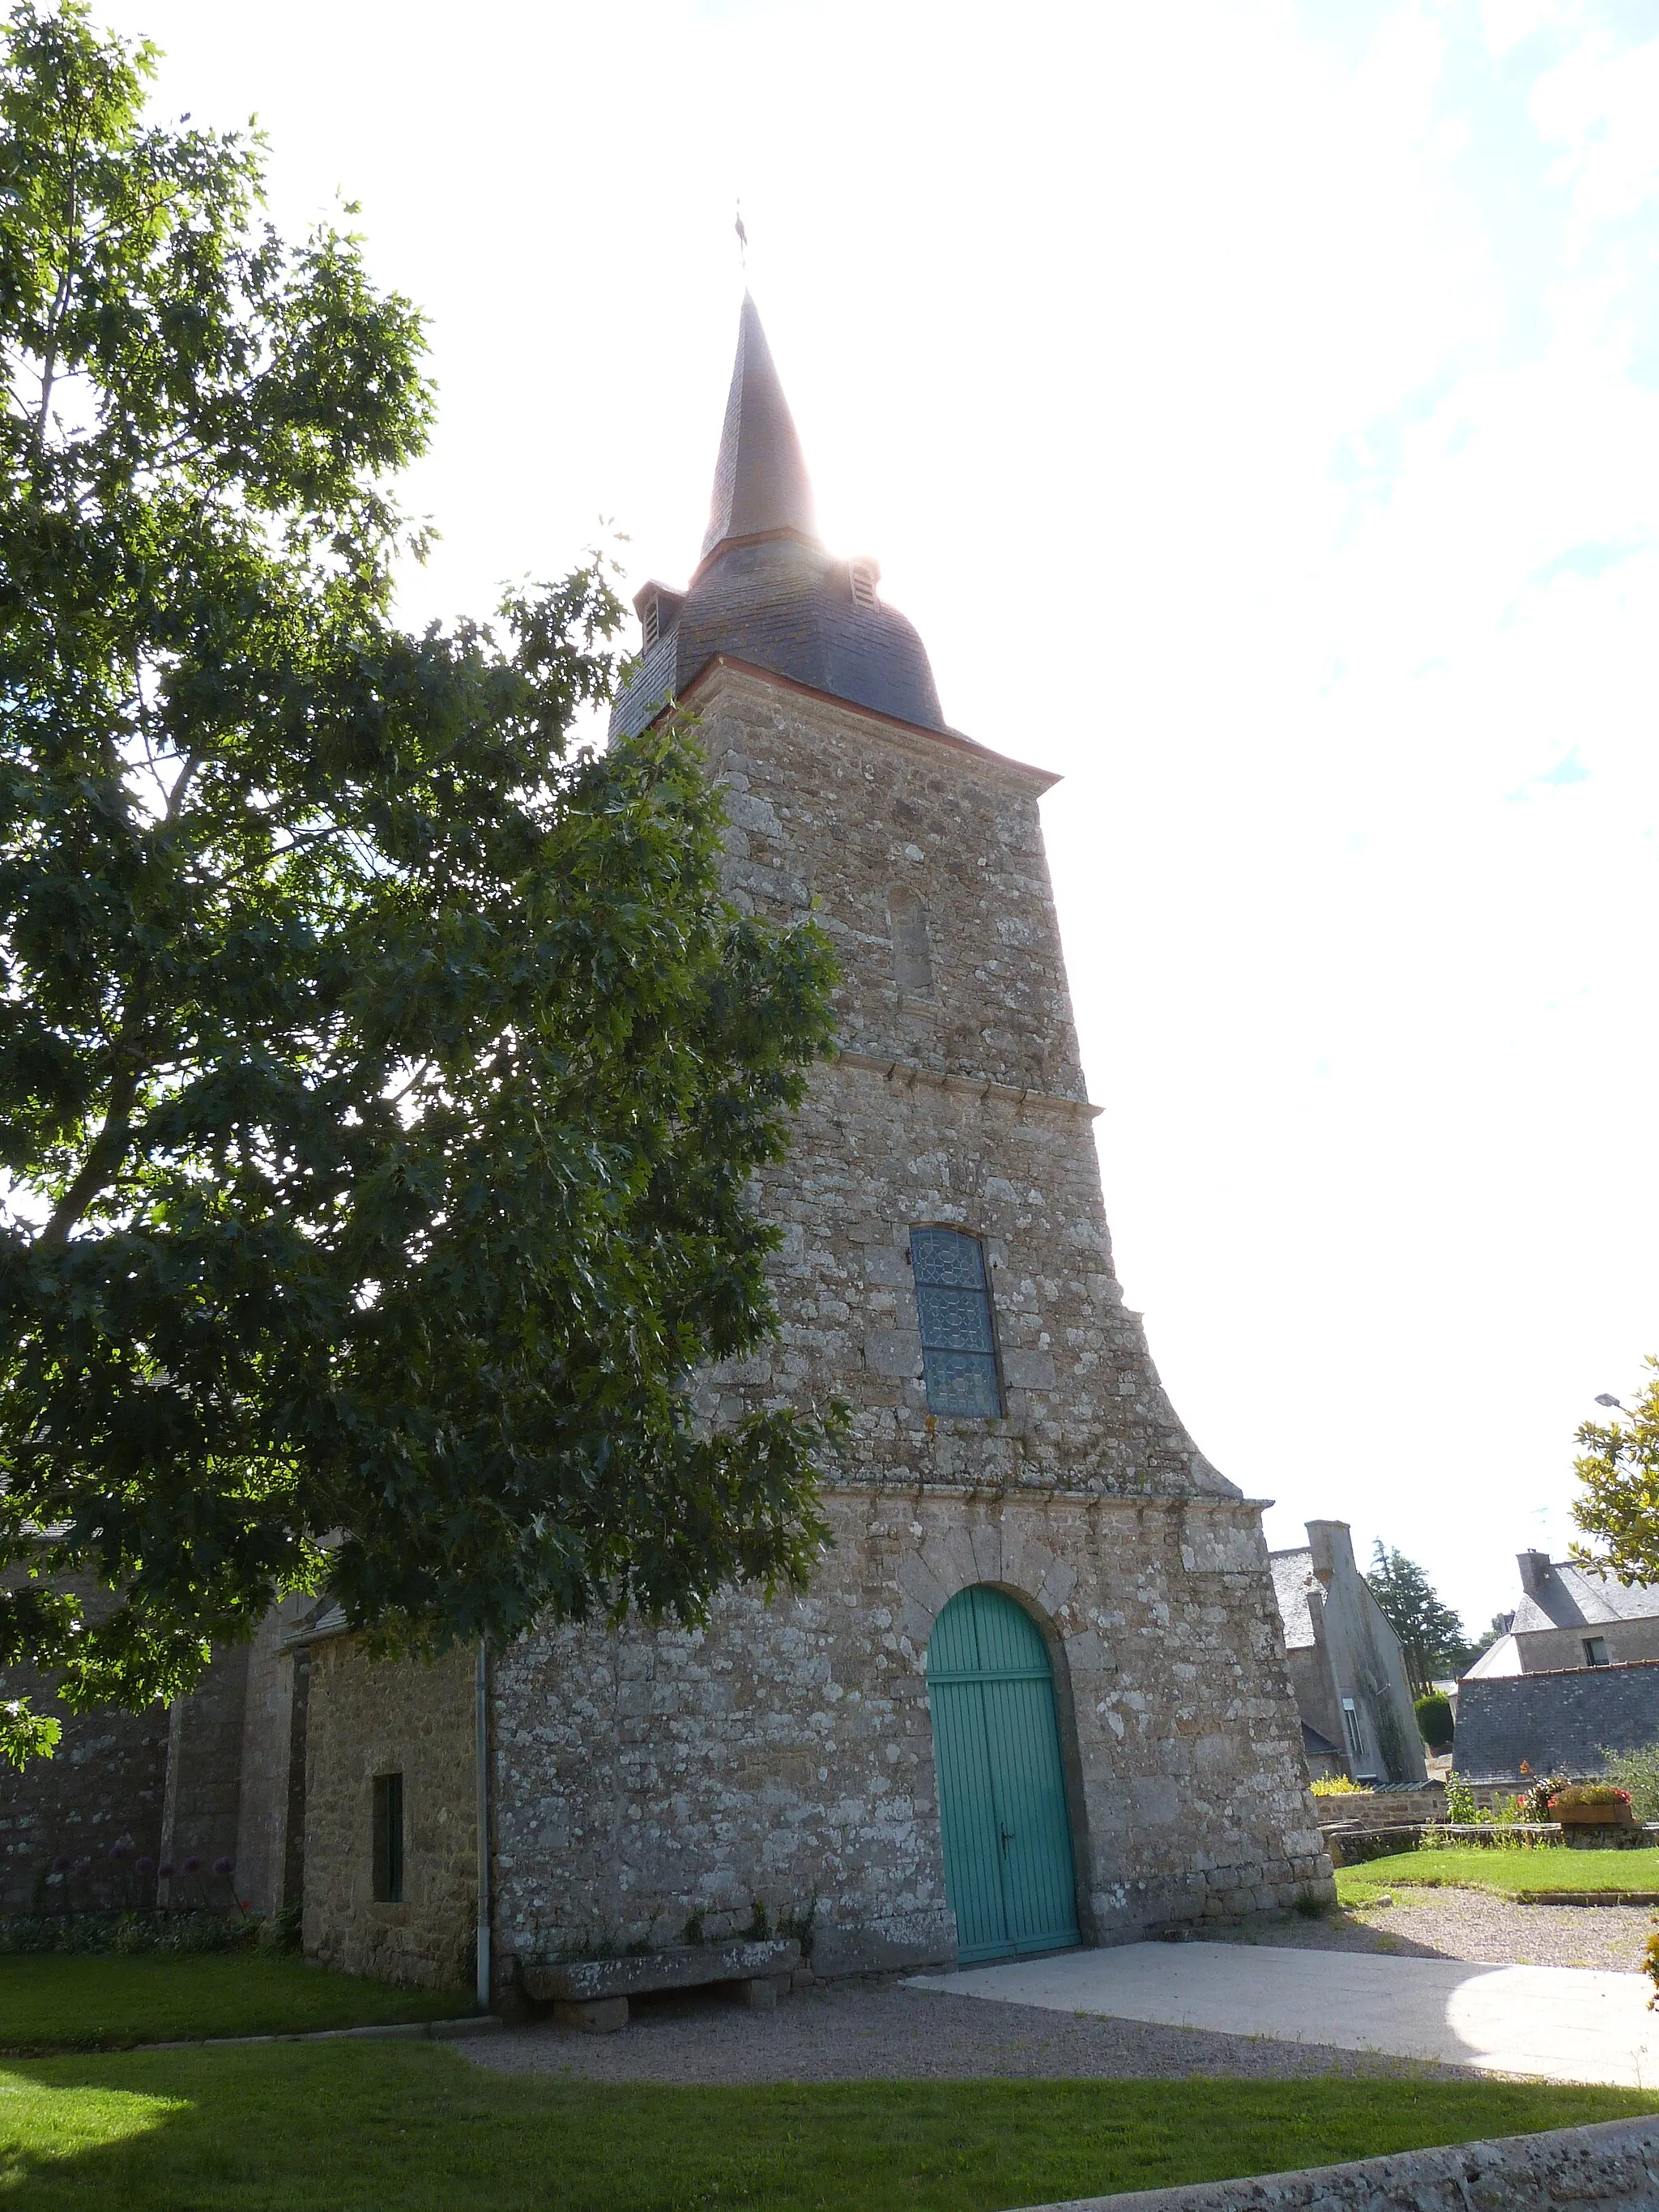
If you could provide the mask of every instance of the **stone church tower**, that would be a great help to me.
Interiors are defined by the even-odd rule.
[[[788,1162],[765,1177],[759,1204],[786,1231],[775,1275],[782,1332],[769,1352],[706,1379],[711,1411],[845,1398],[855,1410],[851,1444],[825,1500],[836,1540],[799,1600],[729,1592],[707,1632],[556,1627],[497,1654],[488,1683],[489,1856],[495,1967],[606,1943],[673,1944],[694,1917],[709,1936],[811,1914],[818,1972],[1002,1956],[1288,1905],[1305,1887],[1328,1893],[1257,1506],[1207,1464],[1172,1412],[1115,1278],[1037,809],[1054,778],[949,727],[917,633],[881,599],[875,564],[833,558],[817,538],[806,467],[753,302],[745,299],[702,556],[684,592],[651,582],[638,596],[643,658],[611,726],[632,732],[678,703],[692,711],[730,820],[727,883],[734,902],[780,921],[814,912],[840,954],[839,1058],[815,1072]],[[345,1905],[365,1870],[374,1762],[410,1763],[409,1878],[418,1854],[417,1791],[444,1789],[440,1765],[362,1713],[377,1670],[321,1642],[312,1646],[307,1922],[313,1945],[349,1963],[420,1972],[406,1936]],[[456,1662],[452,1746],[462,1750],[473,1685]]]
[[[1259,1510],[1204,1460],[1170,1407],[1115,1279],[1037,807],[1055,778],[949,727],[917,633],[881,597],[875,564],[832,557],[817,537],[805,465],[754,305],[745,299],[702,556],[684,592],[652,582],[639,594],[643,656],[612,727],[632,732],[678,705],[691,710],[729,817],[728,890],[737,903],[781,921],[813,912],[840,953],[839,1057],[814,1071],[788,1161],[764,1177],[758,1203],[786,1233],[774,1267],[781,1334],[765,1353],[704,1379],[716,1418],[756,1405],[850,1401],[854,1434],[824,1501],[836,1540],[799,1600],[728,1591],[707,1632],[548,1628],[485,1660],[459,1651],[434,1668],[369,1664],[333,1615],[275,1621],[253,1653],[240,1752],[242,1826],[258,1814],[261,1864],[302,1869],[307,1950],[353,1969],[445,1984],[471,1980],[479,1921],[497,1993],[523,1963],[623,1947],[810,1921],[819,1974],[1004,1957],[1279,1908],[1331,1888],[1306,1780]]]

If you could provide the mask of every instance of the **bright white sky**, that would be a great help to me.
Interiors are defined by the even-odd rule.
[[[1304,1516],[1335,1516],[1419,1558],[1474,1628],[1515,1596],[1516,1550],[1566,1546],[1573,1430],[1599,1389],[1630,1395],[1659,1336],[1659,1181],[1653,1173],[1659,434],[1659,18],[1650,0],[476,0],[464,9],[388,0],[104,0],[103,20],[163,45],[162,105],[228,126],[256,109],[272,141],[273,211],[293,229],[343,191],[360,201],[374,272],[428,309],[442,414],[410,498],[445,533],[439,556],[406,586],[410,616],[488,611],[506,579],[558,574],[611,519],[631,574],[683,580],[700,540],[741,289],[731,220],[741,193],[754,288],[801,428],[830,543],[880,557],[885,593],[921,626],[950,720],[978,738],[1065,772],[1045,812],[1121,1272],[1178,1407],[1219,1467],[1274,1508],[1269,1540],[1297,1543]]]

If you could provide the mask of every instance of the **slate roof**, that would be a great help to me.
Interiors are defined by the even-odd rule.
[[[1553,1562],[1539,1591],[1523,1593],[1516,1606],[1510,1626],[1511,1636],[1561,1628],[1575,1628],[1659,1616],[1659,1587],[1640,1585],[1626,1586],[1589,1571],[1571,1562]]]
[[[703,558],[728,539],[791,530],[816,543],[816,520],[811,490],[799,438],[753,299],[746,293],[740,313],[738,338],[716,465],[709,523],[701,548]]]
[[[1300,1725],[1304,1755],[1310,1758],[1323,1758],[1340,1760],[1346,1755],[1317,1729],[1303,1721]]]
[[[1269,1562],[1287,1649],[1310,1647],[1315,1640],[1307,1598],[1313,1583],[1312,1554],[1310,1547],[1269,1553]]]
[[[632,734],[649,725],[672,698],[682,697],[710,660],[722,654],[921,729],[946,732],[927,651],[908,620],[885,604],[858,605],[848,562],[830,556],[816,536],[811,490],[798,437],[752,299],[745,295],[702,559],[684,595],[649,585],[636,605],[656,594],[661,632],[642,658],[633,682],[615,702],[610,723],[612,734]]]

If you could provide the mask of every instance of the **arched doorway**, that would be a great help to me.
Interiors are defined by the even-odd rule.
[[[928,1646],[927,1677],[939,1796],[947,1895],[958,1920],[958,1957],[964,1963],[1059,1949],[1079,1942],[1073,1856],[1050,1658],[1036,1625],[1012,1599],[988,1586],[961,1590],[939,1613]]]

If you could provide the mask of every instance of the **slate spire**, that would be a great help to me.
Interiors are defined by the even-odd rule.
[[[816,543],[817,535],[813,499],[799,441],[753,298],[745,292],[740,314],[738,338],[716,467],[709,524],[701,550],[704,559],[725,541],[788,531]]]

